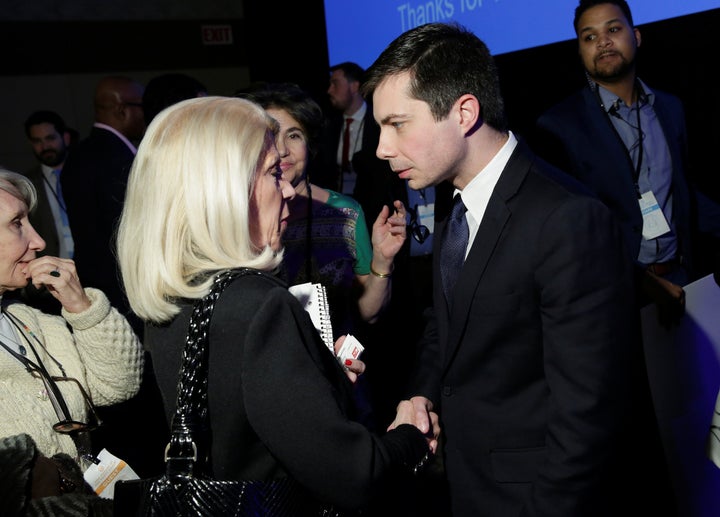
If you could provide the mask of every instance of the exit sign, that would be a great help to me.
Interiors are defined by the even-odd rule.
[[[202,41],[203,45],[231,45],[233,42],[232,25],[203,25],[201,27]]]

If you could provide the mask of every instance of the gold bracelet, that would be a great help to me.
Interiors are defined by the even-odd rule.
[[[391,269],[389,273],[380,273],[374,270],[371,262],[370,269],[370,273],[379,278],[390,278],[394,269],[394,265],[390,267],[392,268]]]

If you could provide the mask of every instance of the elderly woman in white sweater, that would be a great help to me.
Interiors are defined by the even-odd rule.
[[[20,174],[0,169],[0,299],[4,292],[22,288],[31,282],[37,287],[43,286],[62,304],[62,316],[50,315],[18,302],[3,301],[0,319],[0,437],[26,433],[33,438],[39,451],[49,457],[59,453],[65,453],[78,460],[88,446],[86,428],[92,417],[83,389],[95,405],[110,405],[132,398],[139,390],[143,365],[143,354],[141,345],[126,319],[110,305],[106,296],[97,289],[82,287],[72,260],[48,256],[36,257],[36,253],[45,247],[45,242],[28,221],[28,213],[36,204],[36,192],[30,181]]]

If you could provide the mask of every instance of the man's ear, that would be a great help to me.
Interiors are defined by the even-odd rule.
[[[641,41],[642,39],[640,30],[637,28],[635,28],[633,29],[636,42],[636,46],[639,47],[641,46]]]
[[[477,98],[471,94],[464,94],[457,100],[455,105],[459,118],[459,122],[465,133],[468,133],[477,127],[478,127],[481,122],[481,107]]]
[[[351,81],[349,82],[353,95],[354,95],[358,93],[360,89],[360,82],[358,81]]]

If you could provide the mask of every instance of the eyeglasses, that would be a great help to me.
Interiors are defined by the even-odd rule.
[[[419,224],[417,215],[418,205],[416,204],[414,208],[407,207],[407,210],[411,216],[409,224],[409,229],[413,238],[420,244],[422,244],[428,239],[430,235],[430,231],[428,227],[424,225]]]
[[[77,379],[69,377],[51,377],[53,382],[57,382],[68,381],[77,386],[85,402],[87,413],[91,418],[84,422],[72,420],[69,414],[63,414],[61,420],[53,425],[53,429],[57,432],[67,434],[74,432],[90,431],[95,429],[102,425],[102,422],[91,399],[81,384]]]
[[[33,369],[33,375],[38,376],[43,380],[48,396],[59,419],[58,422],[52,425],[53,430],[59,433],[66,434],[77,432],[91,431],[103,424],[91,399],[81,384],[77,379],[71,377],[57,376],[48,376],[38,369]],[[59,382],[69,382],[77,387],[84,400],[88,415],[91,417],[88,422],[79,421],[72,418],[66,402],[57,384]]]
[[[23,364],[28,372],[33,376],[41,379],[44,385],[46,393],[51,402],[59,421],[52,426],[54,431],[65,434],[72,434],[75,440],[75,433],[93,430],[100,426],[102,422],[91,399],[81,384],[77,379],[66,376],[65,371],[61,364],[48,352],[43,343],[19,318],[2,309],[2,315],[9,320],[23,337],[35,356],[36,362],[11,348],[0,340],[0,345]],[[72,419],[70,411],[63,395],[56,383],[68,381],[77,386],[84,400],[87,412],[92,418],[89,423]],[[49,358],[58,366],[63,376],[51,376],[42,361],[32,341],[25,333],[26,331],[38,345],[47,353]],[[82,447],[78,445],[78,450]]]

